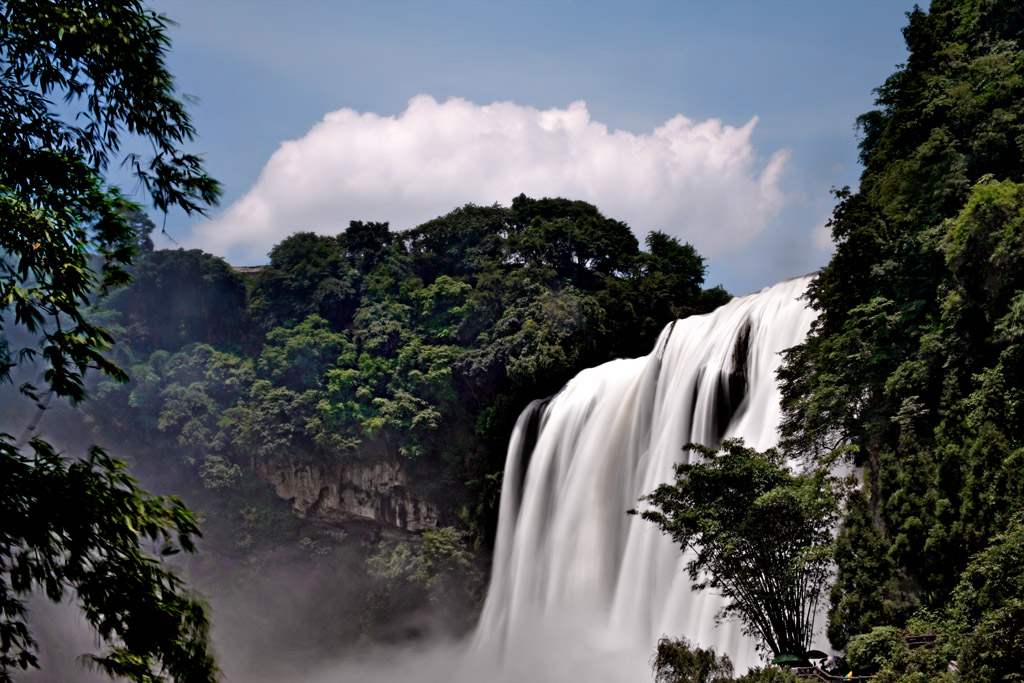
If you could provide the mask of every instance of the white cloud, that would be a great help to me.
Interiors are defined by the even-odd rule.
[[[790,153],[779,149],[764,163],[750,141],[757,117],[737,129],[713,118],[699,123],[678,114],[647,135],[615,130],[591,119],[585,103],[579,100],[562,109],[540,110],[506,101],[482,106],[456,97],[440,103],[428,95],[413,97],[404,113],[389,117],[343,109],[328,114],[301,139],[284,142],[266,164],[253,188],[218,216],[195,226],[185,244],[252,262],[262,261],[272,245],[297,230],[337,235],[353,220],[390,221],[392,229],[406,229],[468,203],[508,205],[521,191],[532,197],[559,196],[593,202],[608,216],[627,222],[642,241],[649,230],[659,229],[692,243],[707,257],[743,247],[777,215],[785,200],[779,185]]]

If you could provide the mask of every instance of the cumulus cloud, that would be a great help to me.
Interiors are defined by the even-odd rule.
[[[786,199],[779,186],[790,153],[779,149],[766,160],[759,157],[750,140],[758,118],[736,128],[715,119],[698,122],[678,114],[647,135],[611,129],[592,119],[583,100],[561,109],[540,110],[506,101],[482,106],[456,97],[440,102],[425,94],[411,99],[406,110],[394,117],[345,108],[328,114],[301,139],[284,142],[270,158],[252,189],[217,216],[194,227],[186,245],[253,262],[264,260],[269,247],[297,230],[337,235],[353,220],[390,221],[392,229],[407,229],[468,203],[508,205],[521,191],[532,197],[560,196],[592,202],[608,216],[627,222],[641,240],[649,230],[659,229],[693,244],[708,257],[743,247],[777,215]]]

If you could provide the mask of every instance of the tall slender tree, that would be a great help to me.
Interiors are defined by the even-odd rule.
[[[641,500],[650,506],[639,514],[656,524],[685,550],[693,551],[686,567],[696,590],[711,588],[728,600],[719,618],[738,618],[746,631],[774,654],[802,654],[810,647],[818,605],[825,594],[831,572],[833,531],[838,515],[842,481],[822,469],[812,474],[792,474],[776,450],[761,452],[745,447],[742,440],[725,440],[720,451],[698,444],[686,444],[695,461],[676,465],[676,482],[662,485]]]

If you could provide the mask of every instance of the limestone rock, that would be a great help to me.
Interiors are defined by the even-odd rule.
[[[301,518],[336,524],[354,521],[372,521],[413,532],[436,528],[439,521],[439,511],[436,505],[414,497],[408,492],[408,475],[399,462],[339,464],[282,461],[271,463],[260,463],[257,467],[257,474],[273,486],[278,496],[286,500],[291,500],[294,512]]]

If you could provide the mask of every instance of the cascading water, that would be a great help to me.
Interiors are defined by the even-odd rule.
[[[804,276],[733,301],[710,314],[677,321],[663,331],[653,352],[645,358],[613,361],[580,373],[551,401],[534,403],[520,418],[512,438],[505,473],[491,585],[475,639],[477,651],[501,652],[497,680],[564,681],[567,673],[580,681],[650,681],[648,662],[657,640],[663,633],[729,654],[739,674],[758,661],[751,639],[742,635],[736,622],[715,626],[715,615],[723,604],[716,595],[691,590],[680,549],[652,524],[624,513],[642,496],[673,477],[673,465],[688,456],[680,447],[690,441],[711,445],[725,437],[739,437],[760,450],[776,445],[780,408],[775,375],[781,351],[803,341],[815,316],[799,299],[811,279]],[[561,662],[557,672],[549,669],[553,660]]]

